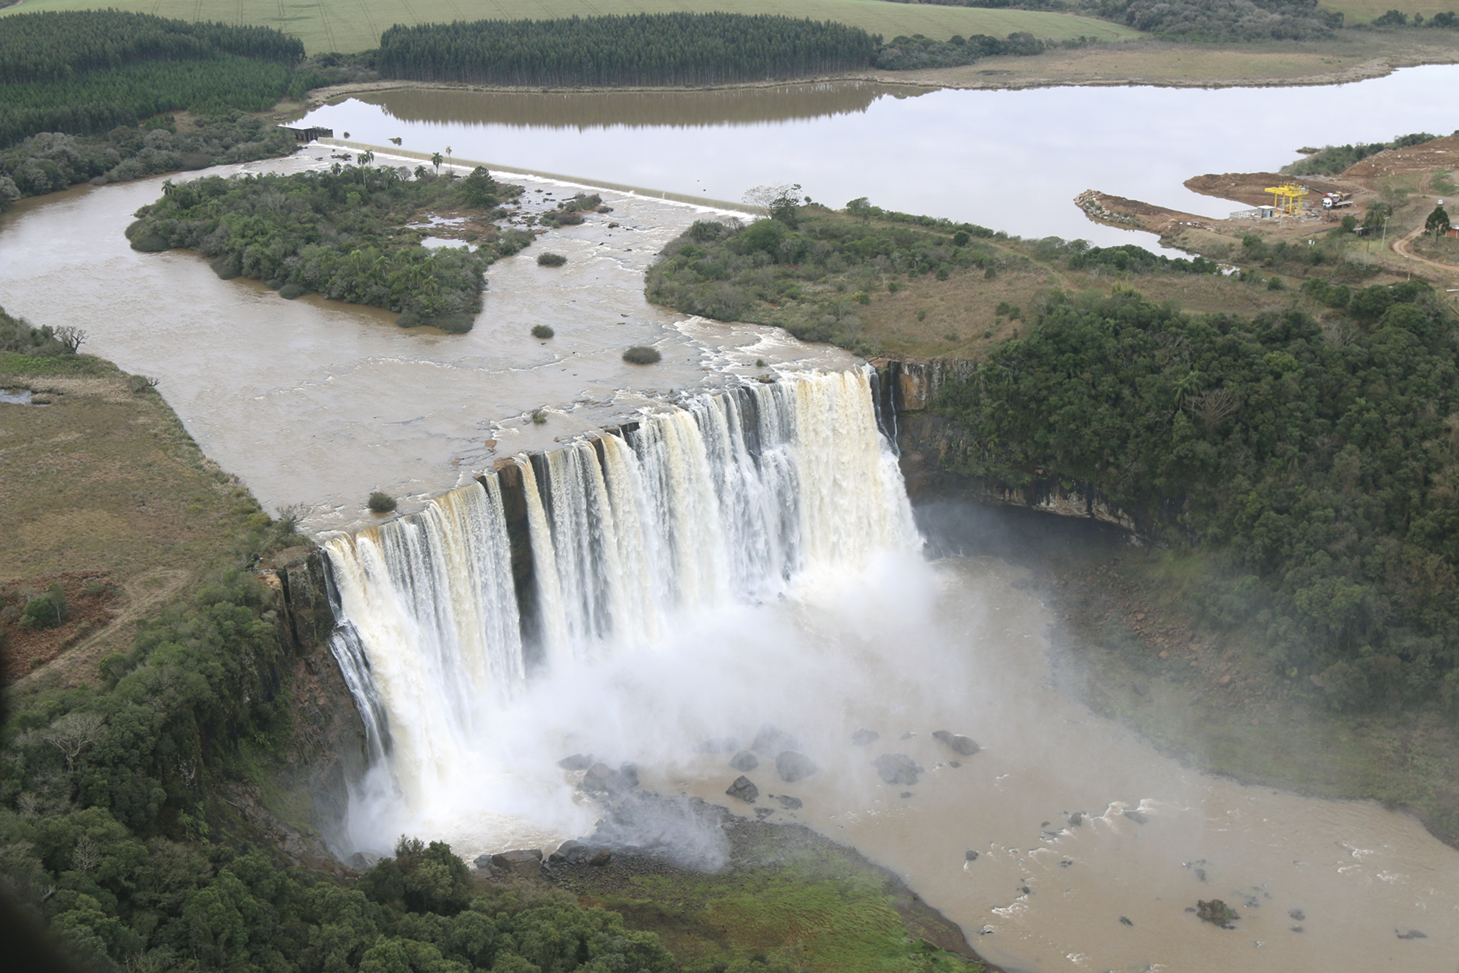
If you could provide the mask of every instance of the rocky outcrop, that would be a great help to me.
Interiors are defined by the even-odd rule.
[[[1090,519],[1115,525],[1137,536],[1147,535],[1154,524],[1112,504],[1097,487],[1087,481],[1066,479],[1054,471],[1038,471],[1027,484],[1010,484],[995,479],[974,477],[958,472],[970,467],[980,444],[964,429],[952,421],[929,411],[942,387],[950,381],[964,380],[976,374],[979,362],[948,359],[910,360],[876,359],[872,362],[878,373],[878,407],[884,431],[895,437],[907,492],[914,503],[942,499],[958,499],[990,505],[1024,507],[1066,517]]]
[[[260,566],[260,578],[273,593],[273,608],[282,641],[294,651],[286,679],[294,726],[285,752],[271,760],[280,801],[265,802],[261,793],[251,801],[243,794],[229,801],[267,833],[280,835],[280,846],[296,861],[344,860],[348,847],[344,830],[350,786],[364,775],[368,762],[365,729],[327,641],[334,624],[323,554],[318,548],[300,547],[283,550]]]

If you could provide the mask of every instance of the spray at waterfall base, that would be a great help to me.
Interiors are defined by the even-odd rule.
[[[638,765],[648,777],[697,776],[723,765],[695,752],[706,740],[749,739],[763,722],[783,727],[820,763],[846,749],[848,706],[881,696],[860,640],[884,620],[903,628],[918,599],[929,605],[930,585],[895,459],[878,426],[868,370],[806,376],[693,399],[686,407],[550,453],[523,458],[415,514],[326,544],[338,593],[341,627],[332,642],[368,729],[374,766],[351,804],[350,834],[361,850],[386,851],[401,833],[440,837],[485,850],[583,834],[597,816],[556,763],[574,752]]]

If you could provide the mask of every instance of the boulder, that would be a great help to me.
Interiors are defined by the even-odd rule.
[[[873,730],[863,728],[857,730],[851,735],[851,745],[860,747],[869,745],[879,739],[879,733]]]
[[[933,733],[934,738],[938,739],[959,754],[966,756],[970,756],[978,753],[980,749],[979,745],[970,738],[959,734],[955,734],[945,730],[940,730]]]
[[[795,810],[803,807],[803,801],[798,798],[786,795],[775,796],[775,798],[785,810]]]
[[[748,749],[762,755],[769,755],[788,750],[795,750],[799,745],[795,738],[769,723],[762,725]]]
[[[476,871],[490,877],[493,871],[493,868],[490,855],[485,854],[475,857],[473,862],[473,866]]]
[[[729,765],[742,773],[748,772],[757,768],[759,764],[758,758],[752,752],[745,750],[741,750],[732,757],[729,761]]]
[[[543,855],[540,849],[528,849],[526,850],[516,850],[493,854],[490,858],[491,868],[524,875],[535,875],[540,872],[543,860]]]
[[[975,850],[967,850],[965,853],[965,861],[971,862],[972,861],[976,861],[979,857],[979,852]]]
[[[599,762],[593,764],[588,770],[579,786],[582,790],[592,793],[606,793],[612,797],[630,790],[638,785],[636,769],[632,764],[624,764],[619,770],[615,770]]]
[[[729,796],[734,797],[749,803],[754,803],[758,796],[758,788],[747,777],[740,775],[725,792]]]
[[[1234,929],[1233,923],[1241,918],[1238,914],[1221,900],[1214,899],[1209,901],[1198,900],[1196,914],[1202,920],[1216,925],[1224,929]]]
[[[603,867],[610,864],[613,856],[611,850],[607,848],[599,848],[592,856],[589,860],[590,865],[596,867]]]
[[[1078,827],[1082,826],[1084,818],[1083,812],[1075,812],[1068,817],[1068,824],[1072,827]]]
[[[912,785],[918,783],[918,774],[923,770],[906,754],[883,754],[873,762],[882,781],[888,784],[899,785]]]
[[[793,750],[787,750],[780,753],[775,760],[777,771],[782,780],[786,782],[795,782],[806,779],[817,772],[818,767],[809,757]]]
[[[570,771],[579,771],[588,770],[595,763],[593,755],[578,753],[561,759],[557,763],[560,768]]]
[[[562,843],[553,854],[549,856],[549,861],[557,862],[578,863],[589,860],[593,851],[591,847],[577,840],[569,840]]]
[[[1148,823],[1149,817],[1141,811],[1135,809],[1124,810],[1122,815],[1140,825]]]

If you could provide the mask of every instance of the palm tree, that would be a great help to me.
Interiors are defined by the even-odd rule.
[[[362,167],[367,166],[374,160],[374,152],[366,150],[359,153],[357,159],[358,165]]]
[[[431,157],[431,162],[438,175],[439,173],[439,169],[444,159],[440,152],[434,152]]]
[[[421,180],[426,172],[426,167],[422,164],[415,167],[414,174],[417,180]]]

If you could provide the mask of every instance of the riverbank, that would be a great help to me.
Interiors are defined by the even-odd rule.
[[[780,81],[698,86],[611,87],[491,86],[456,83],[385,80],[340,84],[311,90],[304,105],[280,105],[274,115],[281,120],[293,119],[324,104],[358,94],[401,89],[430,89],[508,93],[655,92],[777,88],[835,82],[860,81],[922,89],[1018,89],[1072,86],[1135,86],[1218,88],[1336,85],[1385,76],[1401,68],[1430,64],[1459,64],[1459,31],[1345,32],[1339,40],[1239,45],[1200,45],[1141,40],[1068,49],[1052,48],[1036,56],[996,56],[965,66],[914,71],[860,71]]]

